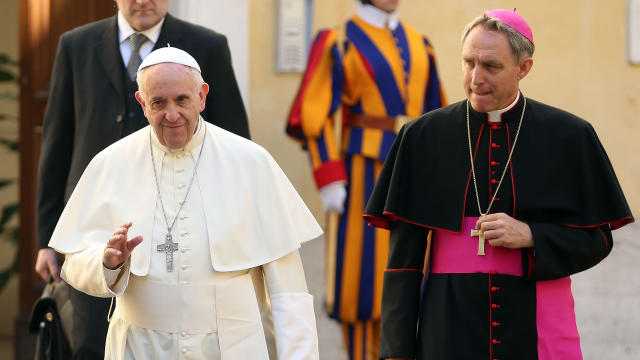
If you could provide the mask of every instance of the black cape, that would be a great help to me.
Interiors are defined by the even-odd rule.
[[[612,230],[634,221],[630,210],[606,153],[591,124],[569,113],[527,98],[526,108],[520,134],[512,160],[512,179],[514,202],[513,217],[525,222],[550,222],[576,227],[593,227],[608,224]],[[363,216],[375,227],[389,228],[390,222],[400,219],[430,228],[461,232],[467,192],[473,192],[466,125],[466,100],[430,112],[404,126],[399,133],[383,167]],[[515,134],[524,102],[521,95],[519,102],[502,117],[512,125],[509,130]],[[486,121],[487,114],[475,112],[470,106],[470,122],[473,145],[482,123]]]

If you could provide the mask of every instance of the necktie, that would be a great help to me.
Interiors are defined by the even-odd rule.
[[[131,49],[131,53],[129,61],[127,66],[127,70],[130,78],[133,82],[136,78],[136,74],[139,67],[142,61],[139,51],[143,43],[147,41],[147,37],[141,33],[133,33],[129,38],[130,45]]]

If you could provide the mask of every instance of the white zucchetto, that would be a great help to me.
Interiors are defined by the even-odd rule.
[[[139,66],[138,71],[150,66],[162,63],[173,63],[180,64],[191,67],[201,72],[201,70],[196,60],[186,52],[177,48],[168,46],[166,47],[160,48],[153,51],[149,54]]]

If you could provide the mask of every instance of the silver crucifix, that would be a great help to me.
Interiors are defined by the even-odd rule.
[[[172,236],[169,232],[165,238],[165,243],[157,245],[157,252],[166,252],[166,260],[167,272],[172,272],[173,268],[173,252],[178,251],[178,243],[172,242]]]

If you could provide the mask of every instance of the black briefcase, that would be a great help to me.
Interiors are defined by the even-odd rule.
[[[58,283],[54,282],[50,279],[41,296],[36,302],[33,307],[29,324],[29,332],[37,334],[37,341],[35,355],[35,360],[54,360],[71,359],[71,349],[69,343],[69,336],[72,307],[69,297],[69,285],[62,281]]]

